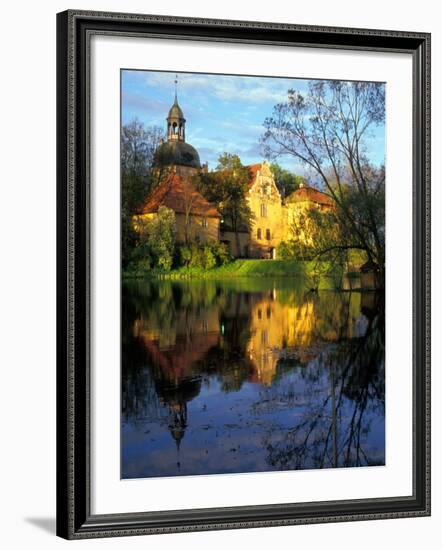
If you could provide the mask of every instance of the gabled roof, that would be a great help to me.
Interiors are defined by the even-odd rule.
[[[313,202],[321,205],[330,206],[330,207],[334,206],[334,202],[332,198],[324,193],[312,187],[306,186],[302,186],[288,196],[285,200],[286,203],[301,202]]]
[[[246,166],[249,170],[253,179],[256,177],[257,173],[261,168],[262,164],[260,163],[255,164]]]
[[[247,182],[250,189],[253,185],[256,179],[258,173],[262,168],[262,163],[258,163],[256,164],[245,166],[247,167],[250,173],[250,180]]]
[[[253,186],[255,182],[259,172],[262,176],[266,177],[270,177],[274,180],[274,175],[268,161],[264,161],[256,164],[248,165],[247,167],[250,174],[250,178],[248,183],[249,189]],[[275,184],[276,186],[276,181]]]
[[[164,206],[171,209],[177,213],[188,213],[195,215],[221,218],[220,214],[213,204],[209,203],[193,186],[190,181],[175,173],[170,174],[152,191],[137,214],[143,214],[156,213],[161,206]]]

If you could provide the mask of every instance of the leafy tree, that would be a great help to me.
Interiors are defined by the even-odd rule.
[[[319,255],[324,259],[336,259],[333,255],[334,252],[340,253],[347,252],[342,250],[338,247],[342,241],[342,232],[335,211],[332,209],[325,211],[314,208],[310,208],[307,210],[300,210],[293,219],[289,228],[290,236],[283,249],[285,253],[297,258],[309,260],[313,259]]]
[[[323,81],[310,83],[307,94],[303,95],[293,89],[289,89],[287,101],[276,105],[272,116],[264,120],[265,132],[261,140],[267,156],[273,158],[283,155],[292,156],[315,172],[326,193],[332,197],[336,206],[335,215],[340,227],[340,242],[330,242],[317,250],[318,254],[341,250],[358,249],[363,250],[371,261],[378,265],[383,276],[385,261],[385,213],[384,209],[385,187],[385,172],[383,167],[375,167],[369,161],[367,139],[374,127],[384,123],[385,111],[385,89],[383,84],[360,82]]]
[[[174,211],[161,205],[156,216],[139,225],[139,240],[131,253],[131,257],[135,265],[135,272],[141,261],[144,270],[148,270],[154,268],[158,268],[163,271],[169,271],[172,267],[176,242],[176,223]]]
[[[289,171],[281,167],[277,162],[270,163],[270,165],[275,181],[277,187],[280,193],[283,198],[288,196],[292,193],[298,189],[300,184],[305,182],[304,178]]]
[[[279,244],[278,251],[278,256],[284,259],[316,260],[307,279],[311,289],[318,289],[321,277],[340,274],[335,281],[336,288],[340,288],[342,284],[343,267],[346,263],[348,251],[340,248],[342,240],[340,227],[334,210],[324,211],[314,208],[298,212],[290,226],[290,239]]]
[[[216,259],[216,265],[221,266],[226,264],[232,260],[232,258],[229,252],[228,246],[226,244],[219,241],[211,241],[210,244],[212,252]]]
[[[154,126],[146,128],[143,123],[135,118],[133,121],[123,126],[121,132],[121,176],[122,180],[121,205],[122,240],[122,262],[125,267],[130,257],[130,251],[135,247],[138,237],[132,226],[132,216],[158,181],[156,175],[152,169],[154,154],[164,135],[162,128]]]
[[[238,242],[240,231],[249,230],[253,215],[247,202],[246,197],[246,193],[251,176],[248,168],[242,165],[241,161],[238,155],[228,153],[224,153],[219,157],[216,171],[199,175],[194,178],[194,184],[199,191],[211,202],[216,203],[223,217],[224,227],[229,229],[235,233]]]
[[[174,211],[162,205],[158,210],[158,213],[152,221],[149,228],[148,243],[156,262],[156,265],[161,269],[166,271],[170,270],[172,266],[176,237],[176,223]]]

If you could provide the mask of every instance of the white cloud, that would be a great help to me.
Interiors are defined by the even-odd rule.
[[[178,91],[185,91],[198,92],[202,99],[206,96],[216,97],[222,101],[241,101],[253,104],[269,101],[276,103],[285,100],[290,84],[289,80],[260,77],[247,77],[220,75],[206,75],[190,73],[178,73]],[[150,72],[145,74],[145,83],[151,86],[159,87],[170,86],[172,96],[175,77],[173,73]]]

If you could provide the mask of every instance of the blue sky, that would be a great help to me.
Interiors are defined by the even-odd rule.
[[[224,152],[239,154],[243,164],[252,164],[262,161],[264,157],[259,145],[259,139],[263,132],[263,122],[266,117],[271,115],[275,104],[286,100],[288,88],[293,88],[302,93],[307,91],[308,80],[297,79],[166,72],[123,70],[122,75],[122,119],[123,125],[138,117],[146,126],[155,125],[165,128],[167,113],[174,100],[175,75],[178,74],[178,100],[186,119],[186,141],[191,144],[198,150],[202,162],[209,162],[209,169],[216,168],[218,156]],[[385,139],[385,126],[380,126],[375,128],[368,142],[369,152],[372,162],[379,164],[384,163]],[[279,164],[297,174],[308,175],[303,167],[293,157],[282,157],[277,160]]]

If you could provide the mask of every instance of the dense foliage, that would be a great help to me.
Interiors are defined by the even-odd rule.
[[[133,273],[142,272],[148,272],[155,267],[161,270],[167,271],[171,269],[173,262],[176,243],[176,234],[175,213],[170,209],[166,207],[160,207],[156,216],[151,219],[139,224],[137,233],[138,239],[135,245],[130,251],[129,261],[126,270]]]
[[[247,203],[246,196],[246,192],[251,175],[248,168],[242,164],[238,155],[224,153],[219,157],[216,171],[210,172],[202,173],[194,178],[193,183],[200,193],[210,202],[216,204],[219,210],[222,215],[225,228],[235,232],[249,228],[253,217],[252,213]]]
[[[178,247],[177,267],[192,268],[202,268],[207,270],[224,265],[232,259],[229,253],[227,246],[223,243],[214,240],[203,244],[195,242],[186,245],[182,245]]]
[[[132,216],[141,205],[143,201],[158,182],[158,175],[155,175],[152,169],[155,151],[164,136],[163,130],[157,126],[146,127],[139,120],[135,119],[130,123],[123,125],[121,133],[121,210],[122,260],[123,268],[127,266],[134,248],[137,244],[138,236],[132,226]]]
[[[305,179],[301,176],[295,174],[281,167],[277,162],[270,163],[270,167],[274,177],[275,183],[279,191],[282,198],[288,197],[292,193],[298,189],[300,184],[305,184]]]

